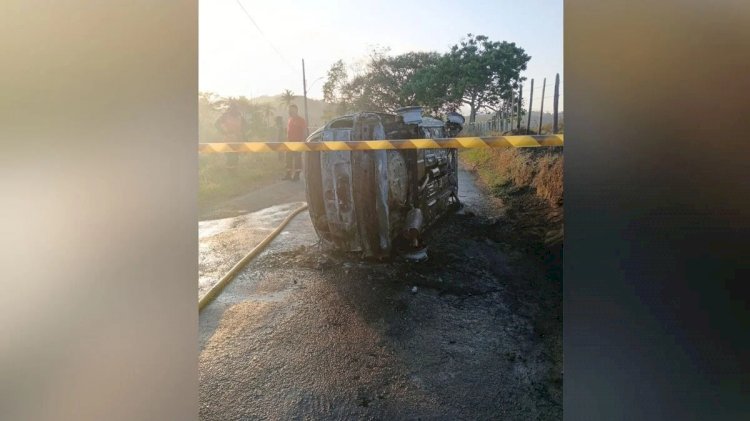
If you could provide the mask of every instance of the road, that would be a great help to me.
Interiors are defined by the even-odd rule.
[[[422,264],[363,262],[321,251],[306,211],[297,216],[280,236],[230,284],[218,298],[200,313],[200,418],[206,420],[267,419],[490,419],[517,420],[562,419],[562,301],[559,259],[513,228],[506,208],[477,189],[470,174],[459,173],[461,197],[466,206],[464,214],[450,216],[427,232],[430,260]]]
[[[297,181],[299,182],[280,181],[267,185],[219,204],[212,206],[208,206],[200,211],[200,221],[221,219],[225,219],[237,216],[241,216],[252,212],[256,212],[275,205],[283,204],[292,202],[305,201],[305,193],[304,180]]]

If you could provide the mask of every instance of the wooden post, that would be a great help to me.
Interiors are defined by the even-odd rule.
[[[512,130],[513,117],[514,99],[514,92],[512,88],[511,90],[511,94],[509,106],[508,130]]]
[[[553,109],[553,134],[558,134],[558,112],[559,90],[559,73],[556,75],[554,92]]]
[[[546,76],[543,80],[543,85],[541,102],[540,107],[539,128],[538,133],[536,134],[541,134],[542,129],[543,115],[543,111],[544,99],[546,84]]]
[[[529,105],[528,110],[527,123],[526,134],[529,134],[530,128],[531,113],[533,101],[533,97],[534,79],[531,79],[530,93],[529,96]]]
[[[518,106],[517,109],[517,123],[516,130],[520,133],[521,118],[522,118],[521,114],[522,100],[522,93],[523,85],[521,84],[520,83],[519,88]]]

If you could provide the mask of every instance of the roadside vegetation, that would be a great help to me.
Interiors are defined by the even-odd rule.
[[[260,153],[256,154],[239,154],[236,168],[230,168],[227,161],[228,156],[224,154],[199,154],[199,178],[198,201],[200,213],[210,209],[225,201],[274,182],[283,175],[284,163],[279,157],[278,153]],[[244,97],[223,97],[207,92],[200,92],[199,97],[199,142],[220,142],[225,140],[224,134],[219,131],[215,125],[216,121],[229,106],[233,105],[239,109],[245,122],[244,140],[259,139],[276,140],[277,131],[274,125],[274,118],[286,112],[286,108],[296,97],[292,91],[286,90],[281,96],[276,106],[270,102],[256,103]],[[282,127],[285,127],[286,119],[282,117]]]
[[[283,161],[279,160],[277,153],[259,153],[257,154],[243,154],[239,156],[239,162],[233,172],[227,167],[226,158],[223,154],[208,154],[199,156],[199,188],[198,192],[199,214],[216,206],[225,201],[261,187],[271,184],[279,179],[283,175],[284,167]]]
[[[562,148],[516,148],[512,149],[470,149],[461,151],[459,156],[466,168],[476,174],[481,184],[494,196],[500,199],[512,211],[510,217],[518,217],[519,223],[528,224],[529,233],[548,246],[552,247],[562,244],[563,236],[563,171],[564,161]],[[528,221],[522,223],[523,218]]]

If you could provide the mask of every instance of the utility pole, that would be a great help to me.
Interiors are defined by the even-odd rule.
[[[305,121],[306,126],[305,129],[306,136],[309,136],[309,123],[308,118],[307,95],[306,86],[305,67],[305,63],[303,58],[302,61],[303,84],[304,107],[305,119]]]

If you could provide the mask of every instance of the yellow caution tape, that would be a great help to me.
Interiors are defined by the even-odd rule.
[[[289,151],[294,152],[325,151],[362,151],[392,149],[425,149],[448,148],[460,149],[479,148],[508,148],[531,147],[558,147],[563,146],[563,135],[530,135],[526,136],[461,137],[457,138],[422,139],[346,141],[298,142],[270,142],[258,141],[227,143],[199,143],[199,153],[248,153]]]

